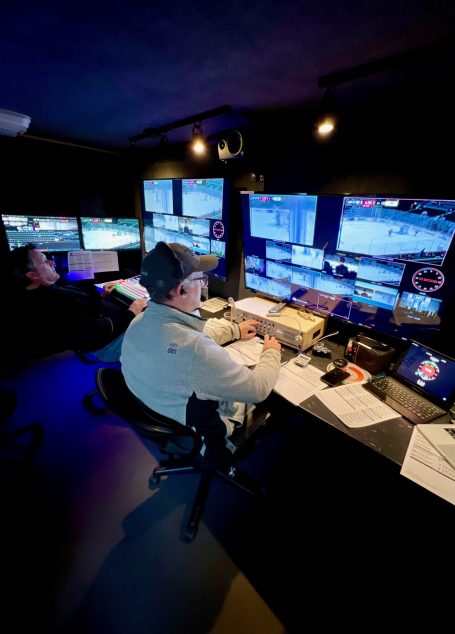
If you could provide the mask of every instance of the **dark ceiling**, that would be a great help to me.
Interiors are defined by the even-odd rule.
[[[159,127],[194,114],[229,104],[234,108],[231,115],[207,119],[203,124],[204,132],[215,135],[222,129],[251,124],[263,112],[303,109],[319,100],[323,91],[317,85],[320,76],[422,47],[452,36],[455,23],[455,3],[447,1],[404,0],[352,1],[315,0],[311,1],[269,0],[253,3],[241,0],[174,2],[95,0],[61,0],[53,2],[24,2],[16,0],[0,10],[0,108],[28,114],[32,121],[27,135],[70,141],[102,148],[121,150],[128,148],[128,138],[148,127]],[[439,54],[438,58],[403,64],[401,68],[346,82],[340,88],[344,99],[360,99],[364,94],[414,83],[436,81],[450,72],[453,80],[453,57]],[[181,141],[191,133],[191,125],[168,133],[170,143]],[[150,147],[159,143],[154,139],[139,142]]]

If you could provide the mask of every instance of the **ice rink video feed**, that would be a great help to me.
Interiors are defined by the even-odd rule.
[[[144,201],[145,211],[167,214],[173,214],[173,197],[172,180],[144,180]]]
[[[442,201],[346,197],[344,201],[337,246],[337,250],[380,257],[390,257],[426,263],[442,264],[453,237],[455,229],[455,201]]]
[[[182,179],[182,212],[183,216],[190,216],[200,218],[222,219],[223,199],[223,179]]]
[[[139,224],[137,219],[121,218],[92,218],[82,217],[81,222],[83,242],[85,250],[132,249],[140,248]]]
[[[278,299],[286,299],[290,297],[291,293],[291,285],[249,273],[246,273],[245,278],[245,284],[247,288],[270,295]]]
[[[145,247],[147,252],[153,248],[157,242],[162,241],[168,243],[177,243],[188,247],[197,253],[204,254],[214,253],[219,257],[225,257],[225,243],[211,240],[208,237],[193,235],[168,228],[166,226],[173,226],[173,223],[166,222],[160,227],[163,216],[158,214],[153,214],[153,223],[157,222],[158,226],[149,224],[151,219],[144,219],[144,235]],[[177,222],[182,218],[170,217],[171,220],[175,219]],[[178,222],[175,226],[179,228]],[[216,251],[210,250],[214,248]]]
[[[393,286],[399,286],[405,269],[406,264],[383,260],[377,260],[369,258],[360,258],[360,262],[358,268],[358,278]]]
[[[317,196],[289,195],[265,195],[249,194],[250,214],[250,235],[254,237],[305,245],[313,246],[316,214]]]

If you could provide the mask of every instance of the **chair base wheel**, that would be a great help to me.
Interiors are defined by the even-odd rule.
[[[154,489],[158,487],[159,486],[161,477],[158,475],[156,475],[152,474],[149,479],[148,483],[149,489]]]
[[[195,538],[197,534],[198,530],[198,526],[186,526],[183,532],[182,539],[183,542],[188,544],[192,542]]]

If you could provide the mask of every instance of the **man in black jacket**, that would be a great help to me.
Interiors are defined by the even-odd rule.
[[[85,291],[58,283],[60,275],[55,269],[54,263],[32,244],[28,244],[11,252],[9,259],[11,278],[13,283],[14,303],[16,310],[9,320],[11,333],[14,337],[18,350],[27,358],[34,358],[69,349],[81,353],[103,349],[123,334],[134,317],[146,307],[147,303],[144,299],[135,300],[126,310],[105,299],[113,289],[113,284],[106,284],[101,296],[94,288],[93,295]]]

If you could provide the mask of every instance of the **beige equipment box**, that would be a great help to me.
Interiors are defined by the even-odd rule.
[[[324,335],[326,319],[308,313],[308,317],[300,316],[295,308],[286,307],[277,315],[268,315],[269,309],[275,306],[275,302],[260,298],[246,298],[236,302],[234,320],[254,319],[261,322],[257,329],[261,335],[268,334],[275,337],[286,345],[301,350],[306,350]]]

